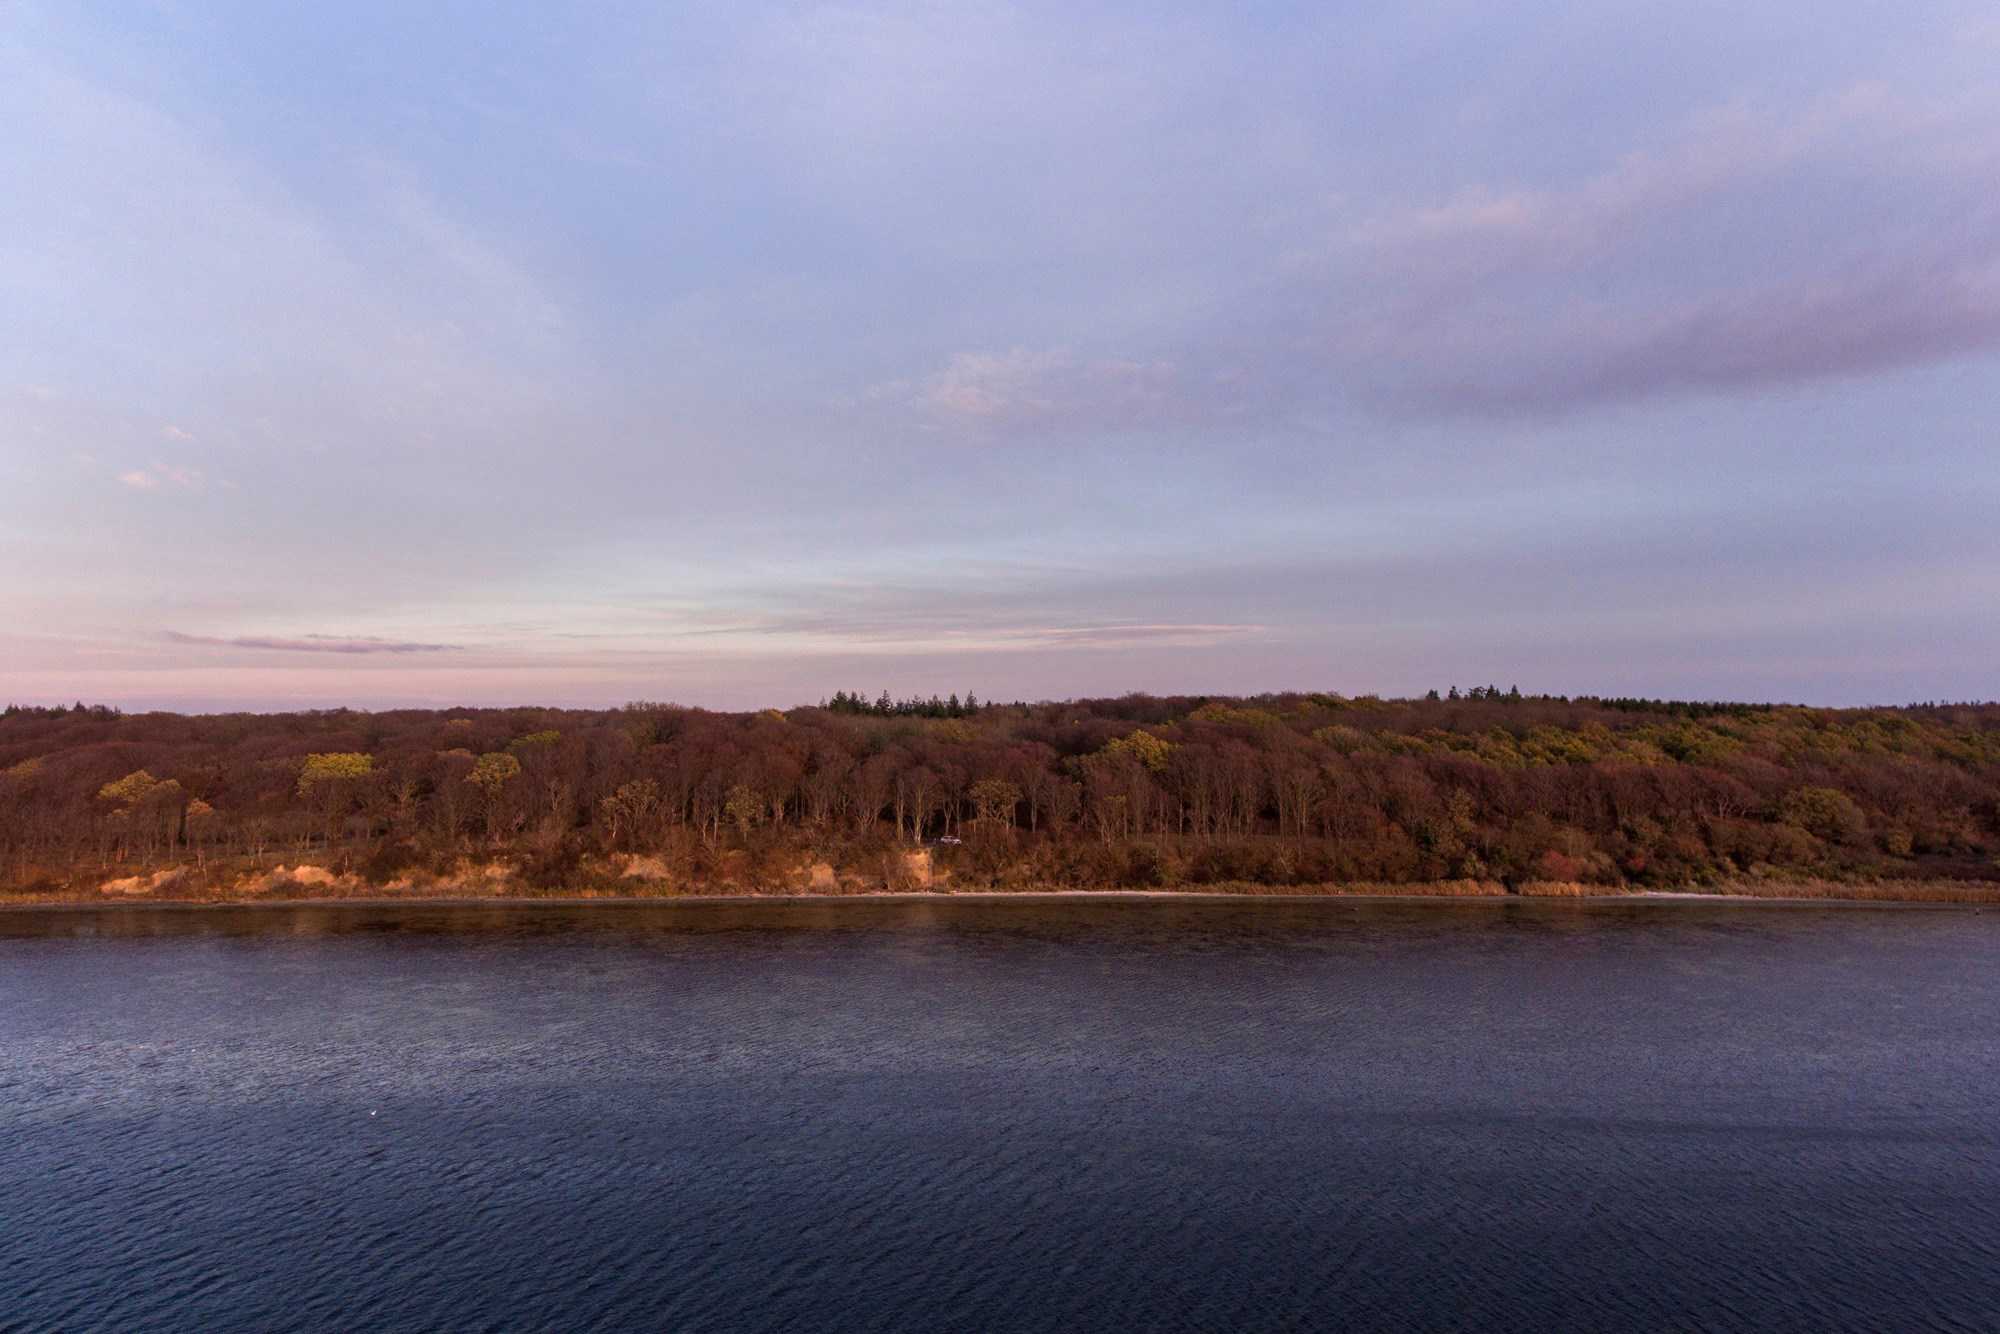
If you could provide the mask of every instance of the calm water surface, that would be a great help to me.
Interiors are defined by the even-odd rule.
[[[2000,1329],[2000,914],[1966,910],[1607,905],[1049,901],[0,912],[0,1329],[1279,1329]]]

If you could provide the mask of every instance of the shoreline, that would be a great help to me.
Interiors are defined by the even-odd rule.
[[[32,902],[0,902],[0,913],[173,910],[189,912],[244,909],[352,908],[357,910],[387,907],[426,908],[636,907],[640,906],[887,903],[1115,901],[1301,903],[1375,903],[1501,906],[1527,904],[1598,907],[1628,904],[1701,906],[1970,909],[2000,908],[2000,886],[1990,898],[1754,894],[1671,890],[1619,891],[1582,895],[1468,894],[1358,892],[1284,893],[1265,894],[1198,890],[1120,889],[929,891],[871,891],[855,893],[756,893],[653,895],[540,895],[438,896],[362,895],[243,899],[49,899]]]

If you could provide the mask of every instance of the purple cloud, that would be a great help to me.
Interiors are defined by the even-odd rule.
[[[252,636],[226,637],[197,635],[167,630],[165,639],[180,644],[290,652],[358,655],[373,654],[419,654],[460,651],[460,645],[389,640],[377,637],[345,637],[311,634],[295,638]]]
[[[1323,238],[1280,249],[1244,271],[1201,322],[1162,329],[1145,344],[959,351],[925,374],[876,387],[865,399],[898,405],[935,430],[1030,433],[1283,424],[1344,404],[1364,404],[1397,416],[1553,414],[1680,393],[1726,393],[1880,372],[1952,358],[2000,344],[2000,163],[1984,98],[1927,100],[1860,83],[1786,109],[1728,103],[1699,112],[1649,146],[1564,181],[1470,184],[1438,200],[1407,199],[1350,216],[1331,204],[1318,221]]]
[[[1324,320],[1329,368],[1371,399],[1408,412],[1552,413],[1679,392],[1744,390],[1870,373],[1947,359],[2000,343],[2000,212],[1991,201],[2000,155],[1975,131],[1986,122],[1984,106],[1916,104],[1866,84],[1788,115],[1756,114],[1735,105],[1711,112],[1665,149],[1629,155],[1609,170],[1567,187],[1468,191],[1441,205],[1412,208],[1361,227],[1317,265],[1327,281],[1343,278],[1364,294],[1354,309]],[[1836,189],[1844,210],[1830,215],[1822,201]]]
[[[1970,353],[2000,341],[2000,270],[1981,272],[1943,258],[1931,264],[1909,263],[1702,297],[1636,315],[1579,304],[1520,331],[1517,345],[1465,347],[1454,330],[1455,354],[1384,370],[1378,397],[1406,410],[1482,415],[1552,413],[1685,391],[1753,389],[1920,364]]]

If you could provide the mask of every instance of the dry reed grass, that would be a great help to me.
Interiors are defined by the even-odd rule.
[[[1891,902],[2000,904],[2000,883],[1956,880],[1887,880],[1875,882],[1805,881],[1750,881],[1730,882],[1702,890],[1719,896],[1764,899]]]
[[[624,880],[609,866],[602,875],[584,875],[560,887],[535,887],[512,877],[406,875],[384,886],[351,876],[309,881],[267,872],[253,879],[218,874],[194,875],[186,868],[143,894],[107,896],[96,883],[65,883],[48,876],[0,891],[0,902],[21,907],[84,903],[208,903],[348,900],[419,901],[428,899],[515,898],[671,899],[717,897],[857,897],[883,893],[882,885],[842,876],[831,886],[793,884],[753,886],[726,881],[666,882]],[[1271,885],[1243,881],[1177,885],[1141,891],[1149,894],[1226,895],[1273,897],[1523,898],[1568,899],[1643,897],[1644,891],[1567,881],[1534,881],[1510,888],[1494,880],[1461,879],[1418,883],[1366,882]],[[1953,880],[1885,880],[1873,882],[1759,879],[1688,888],[1686,896],[1767,900],[1936,903],[2000,905],[2000,882]],[[927,891],[938,895],[1065,892],[1061,885],[1027,884],[989,887],[940,883]]]

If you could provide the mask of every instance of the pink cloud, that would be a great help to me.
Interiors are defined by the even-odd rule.
[[[276,651],[354,655],[377,654],[412,654],[459,651],[460,645],[390,640],[372,636],[346,637],[310,634],[294,638],[255,636],[226,637],[198,635],[169,631],[164,634],[169,641],[181,644]]]
[[[199,470],[156,462],[147,468],[135,469],[117,474],[117,480],[125,485],[136,489],[152,491],[167,487],[185,490],[197,489],[202,485],[203,475]]]

